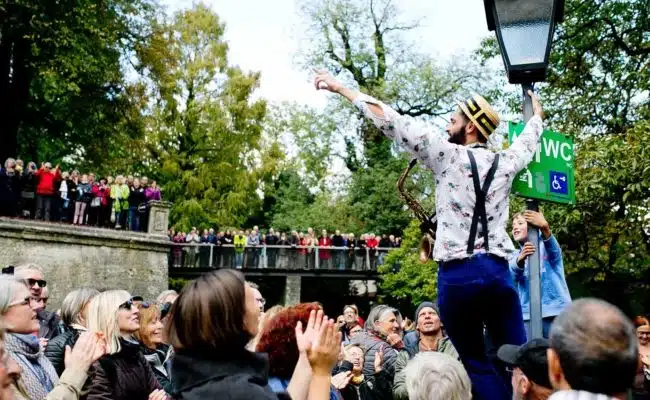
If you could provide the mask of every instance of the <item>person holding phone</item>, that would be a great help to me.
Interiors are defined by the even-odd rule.
[[[390,399],[392,382],[389,375],[383,368],[383,351],[380,350],[376,355],[374,364],[375,372],[371,377],[367,378],[363,375],[364,356],[364,352],[362,348],[355,344],[344,347],[344,359],[339,366],[336,374],[332,378],[332,385],[339,390],[344,400],[371,400]]]

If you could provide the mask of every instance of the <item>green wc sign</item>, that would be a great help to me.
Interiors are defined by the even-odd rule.
[[[531,163],[518,174],[513,183],[512,190],[515,194],[523,197],[559,203],[575,204],[574,152],[573,139],[557,132],[545,130],[542,135],[536,152]],[[509,122],[509,144],[524,130],[524,125]]]

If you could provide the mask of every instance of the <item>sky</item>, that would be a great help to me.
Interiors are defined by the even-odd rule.
[[[261,84],[257,95],[267,99],[272,102],[293,101],[321,108],[326,102],[326,93],[315,91],[311,84],[309,71],[303,71],[294,60],[302,39],[301,28],[302,19],[298,12],[297,0],[203,0],[226,22],[226,39],[229,44],[229,60],[232,65],[239,65],[243,70],[261,71]],[[455,54],[471,51],[477,47],[481,39],[490,34],[486,25],[482,0],[396,0],[405,21],[421,19],[421,26],[408,38],[418,45],[415,50],[445,59]],[[194,0],[162,0],[170,12],[191,7]]]

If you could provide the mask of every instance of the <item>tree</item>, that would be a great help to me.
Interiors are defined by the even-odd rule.
[[[418,28],[420,21],[404,21],[394,0],[329,0],[325,1],[303,0],[301,4],[308,28],[309,44],[304,48],[302,62],[309,69],[315,66],[327,68],[337,74],[350,85],[358,86],[360,90],[384,101],[402,114],[418,118],[424,118],[439,126],[444,122],[440,118],[456,108],[456,99],[477,90],[496,102],[501,96],[499,88],[492,85],[492,70],[480,64],[480,58],[455,57],[446,62],[440,62],[427,55],[419,54],[412,50],[413,46],[403,39],[405,33]],[[408,225],[409,215],[396,191],[396,181],[409,160],[353,107],[335,96],[327,108],[327,116],[339,130],[329,128],[329,136],[318,134],[317,137],[336,137],[335,144],[328,149],[335,158],[341,157],[351,176],[340,191],[353,216],[358,219],[361,232],[399,233]],[[431,174],[423,174],[417,185],[421,197],[432,196],[434,184]],[[321,156],[319,160],[327,159],[331,164],[332,157]],[[338,199],[333,203],[340,204]]]
[[[227,54],[228,47],[223,38],[225,25],[206,5],[198,4],[191,9],[177,12],[170,23],[162,22],[155,29],[158,36],[150,48],[142,50],[148,63],[141,66],[149,80],[151,105],[145,114],[147,125],[145,145],[148,152],[145,164],[159,167],[165,198],[174,203],[171,213],[171,223],[185,230],[192,226],[228,227],[241,225],[260,205],[261,199],[256,190],[272,175],[276,160],[283,156],[276,144],[261,149],[262,125],[266,111],[266,101],[250,99],[252,94],[259,84],[259,74],[244,72],[228,65]]]
[[[407,309],[424,301],[435,301],[437,297],[437,275],[438,269],[437,264],[432,261],[421,263],[417,252],[412,250],[418,247],[422,237],[418,221],[412,221],[405,230],[401,247],[388,253],[384,265],[378,268],[381,275],[381,280],[379,284],[381,300]]]
[[[403,39],[403,33],[419,28],[419,21],[403,21],[394,0],[303,0],[302,9],[308,21],[310,44],[304,53],[304,63],[307,67],[322,66],[338,74],[344,72],[343,79],[358,86],[361,90],[391,105],[400,113],[408,116],[433,118],[447,114],[456,108],[455,98],[465,96],[472,91],[480,92],[494,100],[501,94],[491,85],[492,77],[490,69],[473,60],[458,57],[446,63],[435,62],[430,56],[418,54],[410,50],[412,46]],[[352,173],[364,166],[372,167],[391,156],[390,145],[380,132],[365,120],[361,120],[358,126],[358,132],[366,165],[347,160],[346,164]],[[348,156],[352,157],[356,153],[348,151]],[[349,114],[353,109],[348,107]]]
[[[141,132],[139,113],[132,113],[138,105],[125,81],[122,64],[135,55],[135,48],[148,39],[147,22],[156,9],[152,0],[109,0],[104,2],[63,0],[55,2],[39,2],[27,0],[0,1],[0,108],[3,122],[1,158],[20,155],[36,160],[51,159],[59,160],[65,156],[74,155],[79,159],[97,163],[105,159],[115,147],[115,142],[140,136]]]
[[[602,297],[615,303],[627,311],[641,312],[639,305],[650,299],[649,276],[650,238],[649,209],[648,154],[639,138],[646,134],[650,118],[650,109],[647,93],[650,88],[650,17],[650,2],[646,0],[622,1],[590,1],[566,0],[566,21],[558,26],[551,54],[547,84],[540,85],[550,127],[574,136],[577,154],[575,163],[577,203],[575,207],[547,204],[545,211],[550,222],[565,250],[565,264],[571,289],[578,294]],[[497,55],[498,51],[495,41],[491,39],[484,41],[481,53],[487,58]]]

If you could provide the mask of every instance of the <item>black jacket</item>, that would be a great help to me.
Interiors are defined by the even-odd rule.
[[[265,400],[290,399],[287,394],[275,394],[268,385],[268,372],[269,366],[267,357],[263,354],[249,352],[242,348],[227,355],[222,352],[211,351],[206,349],[194,350],[180,350],[174,354],[171,363],[171,374],[174,391],[173,395],[175,399],[192,400],[217,399],[224,400]]]
[[[61,376],[65,368],[64,360],[65,356],[65,350],[66,346],[70,346],[72,348],[78,339],[81,332],[75,329],[73,329],[57,336],[53,340],[49,341],[44,353],[45,355],[50,361],[54,367],[58,375]]]
[[[147,400],[152,391],[163,388],[156,379],[148,363],[141,352],[138,344],[120,339],[121,349],[118,353],[106,355],[99,359],[93,366],[95,374],[89,387],[88,400]]]
[[[141,204],[146,202],[146,197],[144,191],[145,190],[142,186],[138,188],[132,188],[128,197],[128,202],[130,207],[136,207],[140,205]]]
[[[40,330],[39,328],[39,336],[46,339],[51,340],[62,332],[59,327],[61,321],[60,317],[55,313],[46,310],[42,310],[37,313],[37,318],[39,321]]]
[[[340,391],[344,400],[392,400],[392,383],[391,378],[385,371],[381,371],[364,380],[361,384],[356,385],[351,382],[344,388]]]

